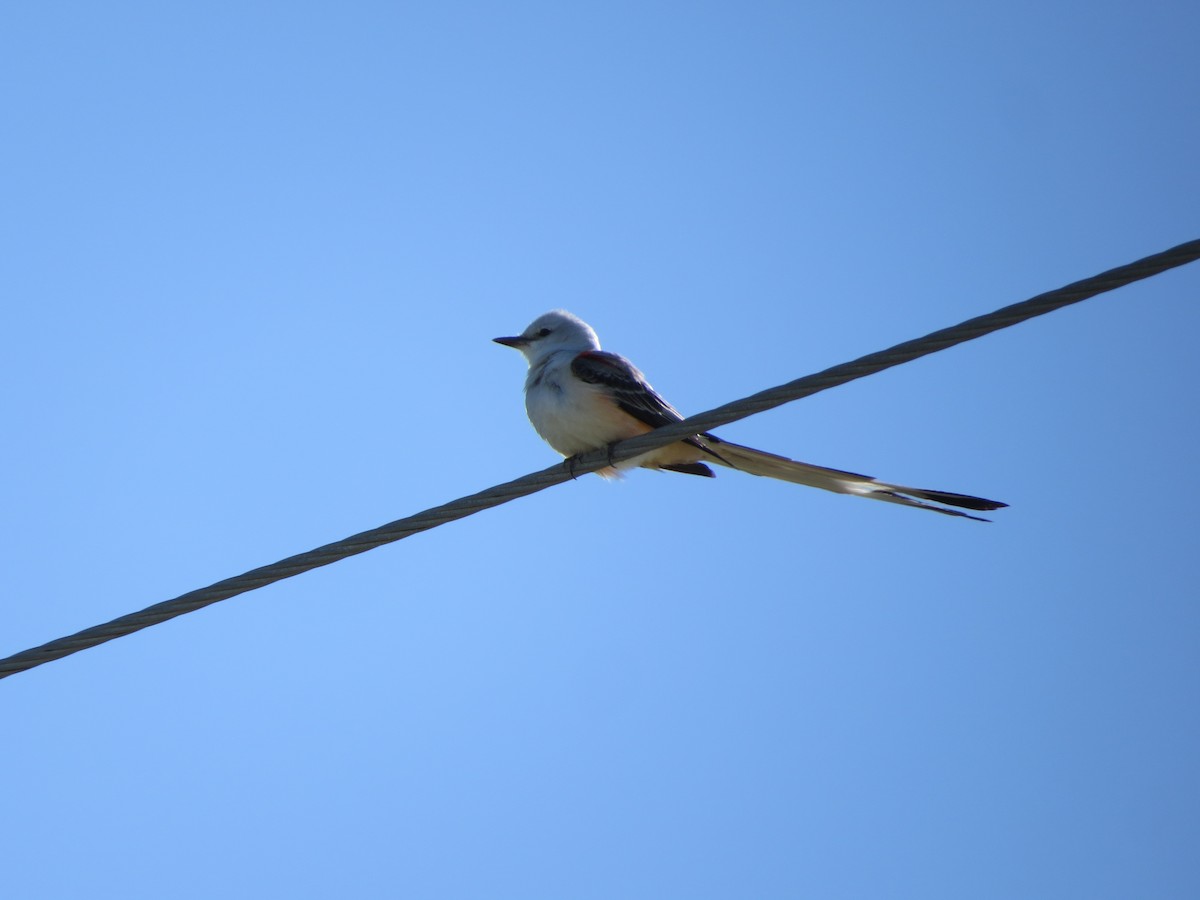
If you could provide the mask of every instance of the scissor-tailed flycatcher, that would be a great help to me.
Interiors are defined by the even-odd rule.
[[[558,309],[540,316],[520,336],[495,338],[495,342],[521,350],[530,365],[525,388],[528,417],[538,433],[558,452],[568,457],[605,446],[681,420],[683,416],[664,400],[632,363],[617,354],[602,351],[594,329],[572,314]],[[874,480],[868,476],[811,465],[725,441],[705,432],[621,463],[620,468],[639,466],[710,477],[715,475],[706,462],[808,486],[979,520],[985,519],[935,504],[985,511],[1001,508],[1008,504],[968,495],[900,486]],[[617,475],[616,466],[597,471],[604,477]]]

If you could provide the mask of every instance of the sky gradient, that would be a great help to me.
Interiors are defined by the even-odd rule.
[[[1200,15],[1195,4],[853,4],[832,8],[791,4],[46,4],[9,8],[0,31],[3,120],[0,283],[5,309],[1,656],[547,466],[557,459],[524,419],[520,355],[490,342],[558,306],[582,316],[683,412],[700,411],[1200,237]],[[806,461],[1009,502],[989,526],[720,471],[715,480],[637,471],[618,484],[582,479],[1,681],[4,730],[0,886],[9,897],[452,897],[1191,898],[1200,894],[1200,597],[1194,573],[1200,267],[1194,265],[727,427],[723,437]]]

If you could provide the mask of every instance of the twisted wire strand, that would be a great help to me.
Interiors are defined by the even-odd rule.
[[[1200,259],[1200,240],[1195,240],[964,322],[760,392],[640,436],[574,458],[569,464],[562,463],[416,514],[218,582],[0,660],[0,679],[230,598],[367,551],[542,490],[616,462],[624,461],[693,434],[717,427],[979,337]]]

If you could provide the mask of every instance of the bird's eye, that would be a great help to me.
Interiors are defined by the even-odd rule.
[[[551,329],[545,327],[540,329],[537,335],[539,337],[543,337],[547,336],[551,333]]]

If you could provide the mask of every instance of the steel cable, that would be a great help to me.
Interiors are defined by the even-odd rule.
[[[599,451],[592,451],[571,460],[448,503],[250,571],[0,660],[0,679],[148,627],[232,597],[375,548],[567,481],[615,462],[621,462],[701,431],[706,431],[999,330],[1199,259],[1199,239],[898,345],[752,395]]]

